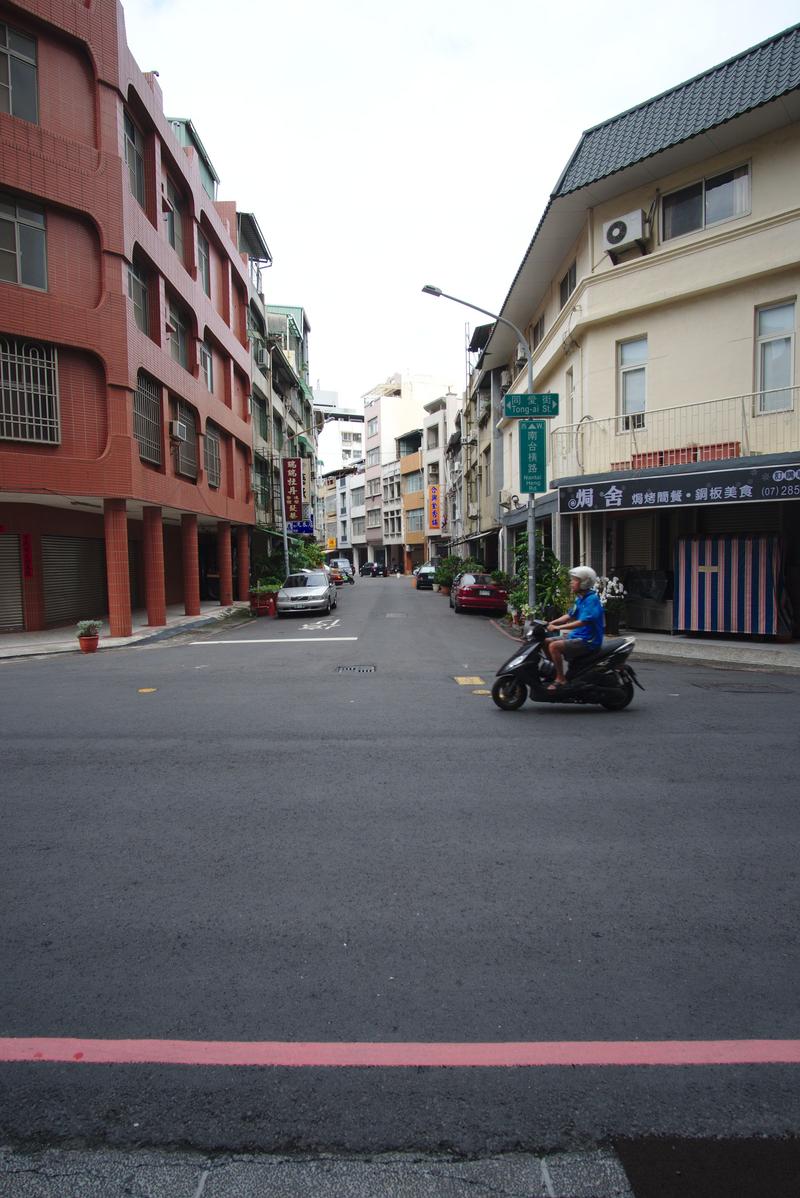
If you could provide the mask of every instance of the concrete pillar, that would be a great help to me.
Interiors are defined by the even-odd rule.
[[[237,581],[238,599],[245,602],[248,598],[250,583],[250,562],[249,529],[245,526],[239,526],[236,530],[237,552]]]
[[[220,521],[217,525],[217,552],[219,576],[220,606],[229,606],[233,603],[232,586],[231,527],[229,522]]]
[[[143,507],[143,550],[145,594],[148,626],[162,626],[166,624],[166,609],[162,511],[161,507]]]
[[[104,499],[104,524],[110,632],[111,637],[130,637],[132,630],[126,501],[122,499]]]
[[[181,520],[182,554],[182,570],[184,603],[185,615],[200,615],[200,591],[197,516],[192,514],[184,514]]]

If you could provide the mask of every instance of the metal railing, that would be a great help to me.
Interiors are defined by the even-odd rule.
[[[787,452],[800,448],[800,387],[786,387],[643,412],[637,415],[622,415],[600,420],[584,418],[581,422],[554,429],[551,435],[550,476],[555,479],[604,472],[634,470]]]

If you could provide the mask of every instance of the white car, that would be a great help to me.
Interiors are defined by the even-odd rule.
[[[279,617],[294,612],[319,611],[327,614],[338,605],[335,585],[326,569],[302,571],[288,576],[277,594],[276,610]]]

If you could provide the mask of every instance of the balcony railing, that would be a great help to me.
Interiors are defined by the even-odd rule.
[[[787,452],[800,449],[800,387],[789,387],[677,406],[599,420],[588,419],[554,430],[551,436],[550,476],[554,479],[614,471],[644,470],[652,468]]]

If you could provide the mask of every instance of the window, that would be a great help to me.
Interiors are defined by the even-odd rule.
[[[352,436],[353,443],[360,445],[362,441],[362,436],[360,432],[358,433],[353,433]]]
[[[210,297],[211,293],[210,272],[210,249],[208,240],[202,232],[198,228],[197,235],[198,267],[201,282],[204,293]]]
[[[483,452],[483,468],[484,496],[491,496],[491,448],[487,447]]]
[[[174,301],[169,301],[169,310],[170,353],[174,360],[188,370],[188,320],[184,313]]]
[[[47,290],[46,238],[44,210],[6,193],[0,193],[0,281],[13,283],[41,290]]]
[[[362,506],[365,501],[365,488],[362,486],[353,489],[351,493],[351,505],[354,507]]]
[[[406,530],[409,532],[421,532],[424,528],[424,509],[421,508],[417,509],[411,509],[406,511]]]
[[[369,511],[366,516],[366,526],[369,528],[379,528],[381,524],[381,512],[380,508],[376,508]]]
[[[204,467],[209,487],[219,489],[221,476],[220,440],[218,429],[208,422],[204,439]]]
[[[369,420],[367,427],[367,436],[372,437],[378,434],[378,417],[374,417]]]
[[[347,521],[340,521],[340,538],[343,542],[348,540],[347,527]]]
[[[342,493],[344,494],[340,494],[340,506],[339,510],[341,515],[347,515],[347,500],[346,493]]]
[[[428,428],[427,431],[426,448],[429,450],[433,450],[439,448],[439,429],[437,424]]]
[[[138,444],[140,460],[156,465],[162,465],[162,414],[161,389],[157,381],[143,371],[139,371],[137,379],[137,387],[134,397],[133,425],[135,438]]]
[[[792,397],[795,329],[795,302],[789,302],[757,310],[757,364],[758,414],[766,414],[772,412],[793,410],[793,395]]]
[[[560,307],[563,308],[576,287],[576,262],[574,261],[560,282]]]
[[[185,441],[178,442],[176,469],[178,473],[190,478],[196,480],[198,471],[198,446],[197,425],[194,410],[188,405],[179,401],[177,405],[177,419],[185,425],[187,437]]]
[[[351,522],[352,526],[352,537],[354,538],[364,536],[365,530],[365,517],[360,517],[353,518]]]
[[[0,340],[0,439],[55,444],[60,443],[59,403],[57,363],[57,352],[54,346],[2,336]]]
[[[144,210],[145,204],[145,177],[144,154],[144,141],[143,134],[133,121],[127,111],[124,115],[125,159],[128,168],[130,189],[132,194]]]
[[[352,444],[352,433],[344,431],[341,434],[341,440],[342,444]]]
[[[351,450],[347,449],[342,451],[341,455],[343,460],[350,460],[352,455]]]
[[[542,314],[533,326],[532,337],[532,349],[535,351],[543,339],[544,335],[544,314]],[[562,301],[562,306],[565,301]]]
[[[427,477],[428,485],[437,485],[440,481],[440,469],[438,461],[428,464],[428,473]]]
[[[213,358],[209,346],[204,342],[199,342],[199,353],[201,374],[204,380],[207,390],[213,394]]]
[[[570,425],[574,422],[574,375],[573,368],[571,367],[566,371],[565,378],[565,385],[564,389],[565,395],[565,409],[564,416],[565,424]]]
[[[267,406],[265,401],[257,396],[253,395],[252,400],[252,409],[254,426],[260,438],[266,442],[269,438],[269,425],[267,413]]]
[[[407,494],[422,491],[424,483],[422,471],[420,470],[403,475],[402,481],[402,493]]]
[[[145,334],[149,336],[149,313],[148,290],[148,279],[144,268],[130,265],[128,269],[128,294],[133,303],[134,316],[137,327]]]
[[[371,479],[367,484],[367,497],[375,497],[380,495],[381,491],[381,483],[380,479]]]
[[[647,337],[643,337],[620,343],[618,349],[619,392],[622,419],[620,432],[645,427],[646,388]]]
[[[369,467],[379,465],[380,463],[381,452],[379,447],[368,451],[366,459],[366,466]]]
[[[284,438],[283,425],[279,416],[276,413],[273,417],[273,432],[275,448],[280,451],[283,447],[284,443]]]
[[[35,39],[0,22],[0,111],[34,123],[38,123],[37,70],[37,44]]]
[[[183,223],[183,202],[180,192],[169,177],[167,181],[165,208],[165,217],[168,241],[172,245],[181,261],[184,262]]]
[[[662,204],[662,236],[665,241],[716,223],[733,219],[747,213],[750,208],[750,190],[749,167],[743,166],[700,181],[663,197]]]

